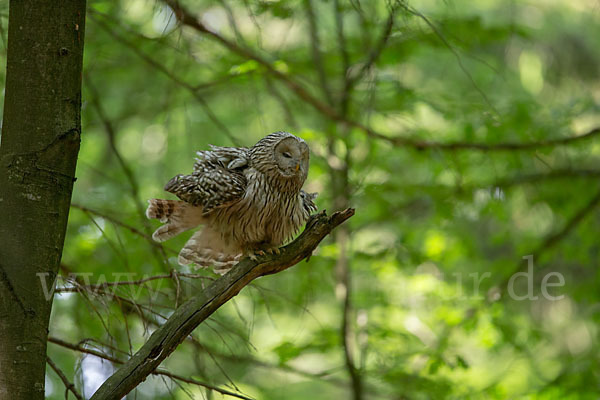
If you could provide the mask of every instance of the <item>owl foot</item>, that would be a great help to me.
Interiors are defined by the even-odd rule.
[[[265,255],[265,252],[261,250],[255,250],[253,251],[249,251],[247,254],[247,255],[252,261],[256,261],[259,259],[257,258]]]
[[[256,261],[257,261],[258,257],[262,257],[268,255],[277,255],[281,254],[281,250],[277,247],[264,247],[266,248],[253,249],[249,251],[248,251],[247,255],[251,260]]]
[[[281,250],[277,247],[273,247],[273,248],[266,249],[266,251],[268,254],[275,255],[279,255],[281,254]]]

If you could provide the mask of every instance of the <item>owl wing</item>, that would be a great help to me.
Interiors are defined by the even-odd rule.
[[[302,200],[303,211],[309,216],[313,214],[313,213],[317,211],[317,207],[314,201],[318,195],[318,193],[308,193],[303,190],[300,190],[300,196]]]
[[[211,146],[211,150],[197,152],[198,156],[191,175],[178,175],[171,179],[165,186],[165,190],[174,194],[182,200],[194,205],[202,207],[204,215],[214,209],[230,205],[240,200],[244,195],[247,185],[247,181],[243,171],[248,165],[247,149]]]
[[[196,162],[194,166],[194,172],[198,169],[203,170],[205,162],[217,162],[227,167],[228,169],[235,170],[246,167],[248,165],[249,155],[249,148],[240,147],[223,147],[210,145],[211,150],[205,151],[198,151],[197,154],[200,158],[196,158]]]

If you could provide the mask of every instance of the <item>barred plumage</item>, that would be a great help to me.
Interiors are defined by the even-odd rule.
[[[256,252],[276,251],[279,246],[289,240],[317,209],[314,200],[318,193],[306,193],[301,188],[308,174],[309,148],[303,140],[287,132],[275,132],[265,137],[250,148],[240,148],[211,146],[210,150],[198,151],[192,174],[175,176],[165,185],[165,190],[178,196],[182,201],[150,199],[147,216],[166,223],[153,234],[154,240],[163,241],[200,224],[205,226],[190,238],[179,254],[179,263],[183,265],[194,264],[203,267],[213,266],[216,273],[225,273],[244,255],[254,256]]]

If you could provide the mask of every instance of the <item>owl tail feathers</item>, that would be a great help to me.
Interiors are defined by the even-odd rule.
[[[163,242],[185,231],[193,228],[204,222],[201,208],[192,205],[182,201],[167,200],[159,199],[150,199],[146,213],[147,218],[152,219],[156,219],[165,224],[157,229],[151,237],[158,242]]]
[[[212,267],[215,273],[222,275],[229,271],[232,267],[238,263],[242,256],[241,251],[237,251],[224,245],[219,235],[206,226],[204,229],[195,233],[188,241],[180,252],[178,259],[179,264],[184,265],[194,264],[198,267],[203,268],[208,268]]]

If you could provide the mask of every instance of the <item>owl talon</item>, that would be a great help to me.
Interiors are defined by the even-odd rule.
[[[253,261],[257,261],[259,257],[263,257],[268,253],[265,253],[265,251],[261,249],[252,249],[254,250],[250,250],[247,252],[247,256]]]
[[[275,247],[273,248],[271,248],[267,249],[267,253],[273,255],[279,255],[281,254],[281,250],[279,248]]]

